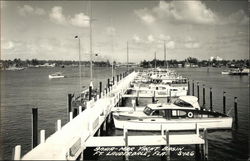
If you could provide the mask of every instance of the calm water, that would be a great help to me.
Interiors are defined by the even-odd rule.
[[[64,125],[67,120],[67,94],[79,91],[79,85],[78,68],[32,68],[17,72],[11,71],[6,71],[1,73],[1,118],[0,159],[11,159],[12,152],[12,148],[19,144],[22,146],[22,155],[31,149],[31,107],[39,107],[39,129],[46,129],[46,138],[55,131],[55,123],[57,119],[61,119]],[[213,106],[215,111],[222,111],[222,94],[224,90],[226,92],[227,112],[233,107],[233,97],[238,96],[238,106],[239,124],[237,129],[223,131],[209,132],[208,138],[209,144],[209,156],[210,160],[246,160],[248,157],[248,141],[249,119],[249,76],[236,76],[220,75],[221,69],[211,69],[208,73],[206,68],[198,68],[194,69],[175,69],[181,74],[195,81],[195,96],[196,94],[196,81],[206,85],[206,102],[205,106],[209,108],[209,87],[212,87],[213,95]],[[110,68],[94,68],[94,85],[98,86],[99,81],[106,83],[111,74]],[[49,80],[47,75],[58,71],[63,72],[68,78],[54,80]],[[89,86],[89,69],[84,67],[82,74],[82,86]],[[122,132],[118,130],[114,130],[110,132],[112,135],[121,134]],[[151,100],[139,100],[140,105],[145,104]],[[150,158],[131,157],[136,160],[141,159],[150,160]],[[121,73],[125,69],[118,69],[115,74]],[[200,85],[200,100],[202,100],[202,88]],[[185,157],[181,160],[191,160],[194,158]],[[171,160],[179,160],[180,158],[173,156]],[[160,160],[160,157],[155,157],[153,160]],[[120,157],[110,159],[120,160]],[[230,114],[233,116],[233,109]],[[184,147],[187,149],[194,147]],[[138,134],[136,131],[132,134]]]

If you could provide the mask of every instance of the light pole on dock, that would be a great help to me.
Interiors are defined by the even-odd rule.
[[[79,89],[81,93],[81,87],[82,89],[81,82],[81,48],[80,43],[81,45],[79,36],[75,36],[75,39],[78,39],[78,46],[79,52],[78,50],[79,54],[79,78],[80,76],[79,81],[80,88]]]

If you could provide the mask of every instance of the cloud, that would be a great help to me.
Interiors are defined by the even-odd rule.
[[[170,40],[172,38],[168,35],[160,34],[158,38],[161,40]]]
[[[160,19],[167,18],[168,18],[173,21],[198,24],[212,24],[216,23],[217,19],[217,15],[212,11],[203,3],[200,1],[172,1],[170,2],[160,1],[158,6],[154,8],[153,7],[153,11]]]
[[[134,34],[132,38],[133,41],[137,43],[143,42],[142,41],[142,40],[138,35]]]
[[[148,9],[145,8],[143,9],[136,10],[134,11],[135,13],[141,20],[142,21],[147,24],[153,24],[151,23],[155,22],[155,18],[150,12]]]
[[[88,16],[83,13],[78,13],[80,14],[75,14],[74,17],[69,20],[70,22],[73,26],[82,27],[88,27],[89,25],[89,16]]]
[[[233,13],[226,18],[224,22],[220,22],[223,24],[233,24],[248,25],[249,23],[249,18],[247,14],[246,16],[246,13],[242,10],[240,10],[238,11],[234,13]]]
[[[170,49],[174,49],[175,47],[175,42],[174,41],[170,41],[166,43],[166,48]]]
[[[152,35],[148,35],[147,40],[149,43],[156,41],[155,40],[154,36]]]
[[[67,22],[65,17],[62,12],[63,11],[62,7],[58,6],[54,6],[56,7],[53,7],[50,14],[49,15],[50,19],[54,22],[60,24],[66,24]]]
[[[45,15],[46,13],[44,9],[40,8],[33,8],[33,7],[29,5],[25,5],[22,7],[18,6],[18,12],[21,16],[25,16],[30,14],[41,15]]]
[[[116,34],[116,29],[113,27],[110,26],[106,28],[106,31],[107,35],[111,36],[115,36]]]
[[[9,50],[13,49],[15,47],[14,42],[10,41],[6,42],[3,42],[2,47],[2,49]]]
[[[187,44],[186,42],[184,46],[189,49],[193,49],[201,47],[199,46],[201,45],[197,42],[188,42]]]

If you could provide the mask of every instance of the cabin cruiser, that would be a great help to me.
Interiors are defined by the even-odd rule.
[[[49,79],[63,78],[66,76],[62,75],[62,73],[61,72],[57,72],[53,74],[51,74],[49,75]]]
[[[200,109],[197,97],[193,96],[181,96],[172,103],[170,104],[163,104],[159,103],[155,104],[149,104],[143,109],[138,109],[131,111],[117,111],[113,113],[113,116],[115,127],[119,129],[125,128],[129,130],[148,131],[160,131],[162,128],[170,130],[192,130],[196,129],[197,125],[201,128],[214,129],[232,129],[232,118],[224,114],[213,111],[205,110]]]

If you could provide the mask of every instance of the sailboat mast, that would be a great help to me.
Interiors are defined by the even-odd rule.
[[[164,42],[164,66],[165,68],[167,64],[165,63],[167,63],[166,60],[166,48],[165,39]]]
[[[111,48],[112,52],[112,60],[111,58],[112,62],[111,61],[112,64],[112,80],[114,76],[114,62],[113,58],[114,52],[114,35],[113,34],[115,33],[111,33],[112,43],[112,47],[111,45],[112,49]],[[112,23],[112,22],[111,21],[111,23]],[[113,83],[114,83],[114,82],[113,81]]]
[[[155,54],[155,58],[154,56],[155,66],[155,71],[156,69],[156,51]]]
[[[89,32],[90,36],[90,79],[91,83],[93,79],[92,66],[92,9],[91,0],[90,2],[90,16],[89,21],[90,25],[89,23],[90,27],[89,30],[90,34]]]
[[[127,72],[129,68],[129,51],[128,40],[127,42]]]
[[[78,44],[79,48],[79,78],[80,76],[79,81],[80,88],[79,89],[81,93],[81,87],[82,89],[81,82],[81,55],[80,48],[81,50],[80,43],[80,38],[78,38],[79,46]]]

